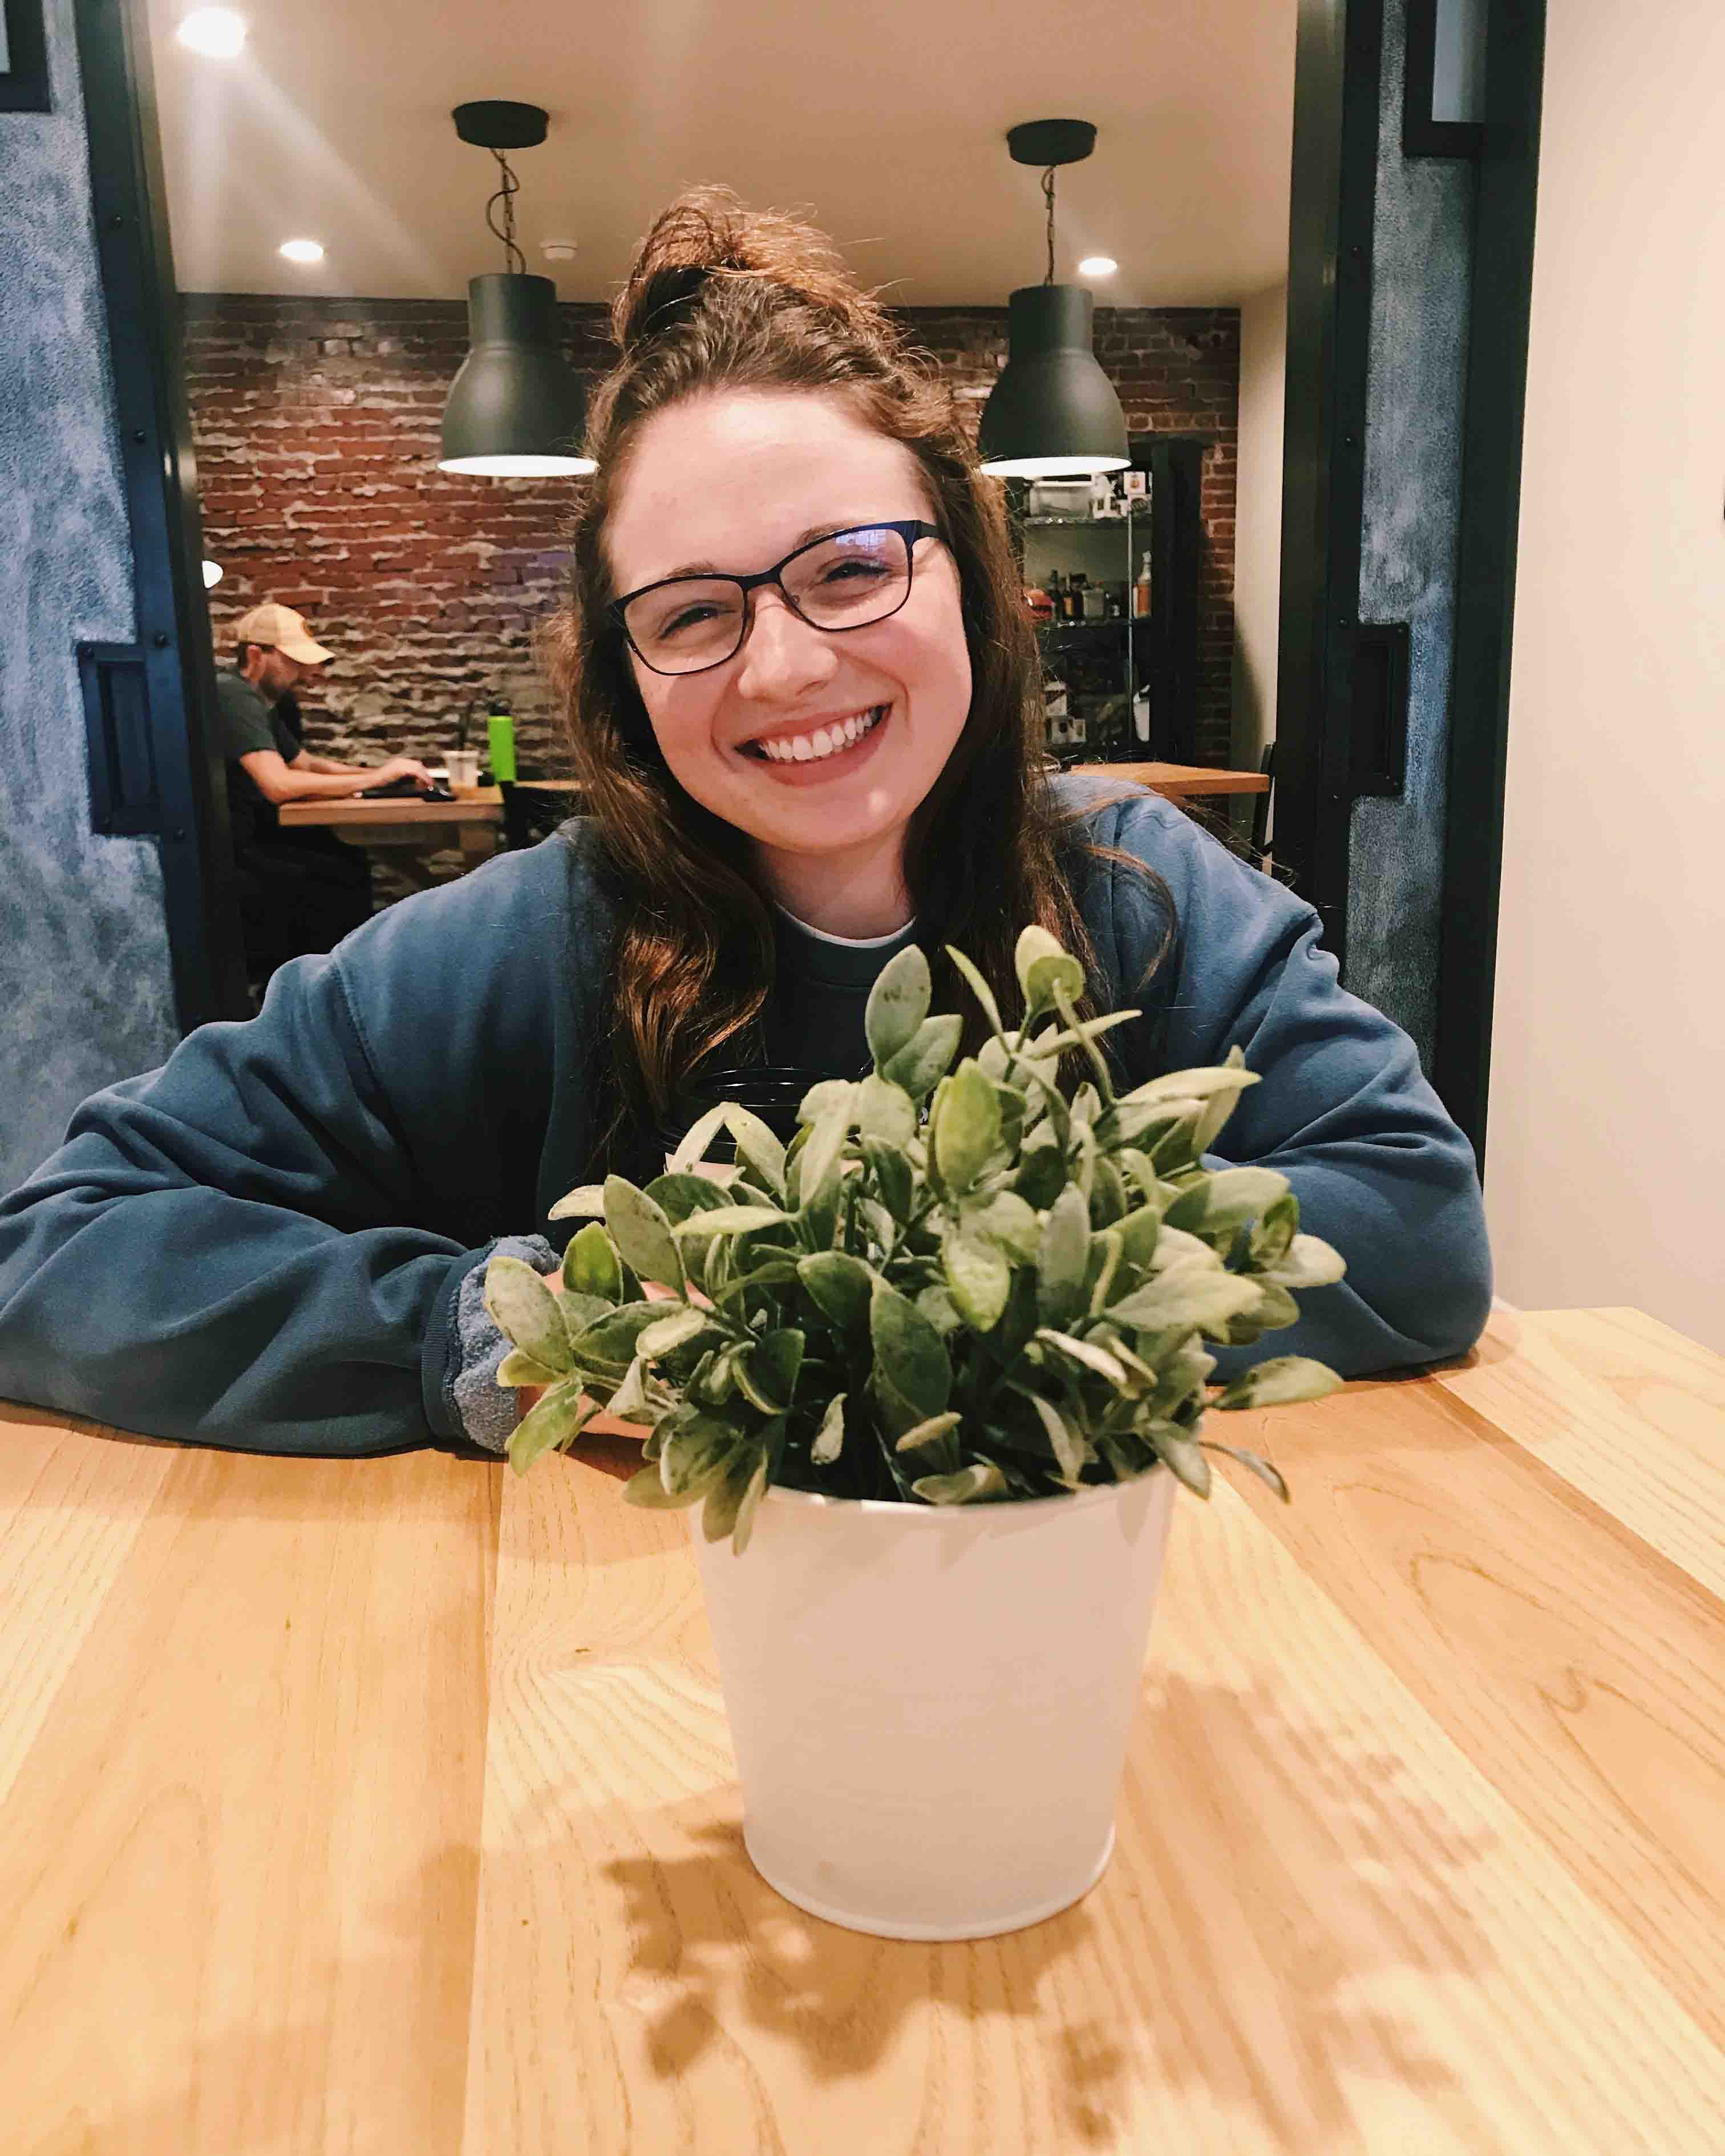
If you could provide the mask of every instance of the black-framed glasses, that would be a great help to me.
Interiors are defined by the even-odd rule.
[[[616,599],[609,608],[635,654],[649,670],[664,675],[691,675],[725,663],[739,651],[749,629],[751,592],[762,586],[774,585],[798,619],[826,633],[841,633],[879,623],[903,608],[911,588],[915,544],[922,538],[940,536],[937,526],[920,519],[850,526],[808,542],[759,574],[683,576],[661,580]]]

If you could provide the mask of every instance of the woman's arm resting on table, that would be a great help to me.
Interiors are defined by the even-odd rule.
[[[336,958],[300,960],[275,976],[262,1016],[248,1024],[210,1024],[193,1034],[159,1071],[95,1094],[75,1115],[65,1145],[0,1206],[0,1394],[160,1435],[264,1451],[355,1455],[459,1437],[453,1302],[464,1277],[485,1251],[401,1222],[416,1212],[410,1163],[367,1055]]]
[[[1218,1376],[1226,1377],[1265,1357],[1296,1353],[1322,1359],[1346,1376],[1431,1362],[1464,1352],[1483,1331],[1491,1301],[1491,1269],[1480,1186],[1471,1149],[1422,1075],[1412,1040],[1381,1013],[1339,988],[1335,959],[1320,946],[1317,914],[1279,885],[1253,870],[1164,803],[1137,801],[1100,819],[1101,836],[1153,864],[1169,882],[1179,914],[1177,940],[1145,1004],[1165,1014],[1159,1060],[1167,1069],[1219,1064],[1236,1043],[1260,1082],[1247,1090],[1217,1140],[1218,1163],[1260,1163],[1285,1174],[1301,1205],[1301,1229],[1334,1245],[1348,1264],[1343,1283],[1301,1293],[1301,1322],[1249,1348],[1219,1350]],[[1161,932],[1161,915],[1117,875],[1111,928],[1127,1002]]]

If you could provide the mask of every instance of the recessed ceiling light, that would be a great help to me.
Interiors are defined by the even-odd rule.
[[[1086,257],[1078,264],[1078,275],[1087,277],[1105,277],[1116,273],[1119,265],[1113,259],[1101,255]]]
[[[283,258],[297,264],[310,264],[320,262],[324,259],[325,250],[321,244],[311,239],[294,239],[282,244],[277,251]]]
[[[202,8],[185,16],[177,25],[177,39],[192,49],[208,57],[231,58],[238,55],[246,42],[247,27],[242,18],[225,8]]]

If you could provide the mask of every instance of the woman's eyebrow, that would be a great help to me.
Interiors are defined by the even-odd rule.
[[[786,553],[794,552],[804,546],[841,531],[869,528],[871,521],[865,519],[849,521],[841,519],[827,521],[806,528],[793,539]],[[701,560],[666,571],[648,582],[657,583],[683,577],[714,576],[738,573],[733,571],[722,570],[711,560]]]

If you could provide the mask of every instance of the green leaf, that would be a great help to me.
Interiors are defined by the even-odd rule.
[[[1288,1178],[1275,1171],[1260,1167],[1233,1167],[1209,1173],[1179,1195],[1169,1207],[1164,1217],[1166,1225],[1201,1235],[1235,1229],[1258,1218],[1270,1205],[1289,1192]]]
[[[915,1495],[930,1504],[938,1505],[957,1504],[1000,1498],[1007,1495],[1007,1484],[999,1467],[992,1462],[974,1463],[954,1473],[923,1476],[911,1484]]]
[[[1014,1192],[1039,1212],[1053,1207],[1068,1183],[1068,1172],[1063,1152],[1050,1134],[1048,1141],[1030,1144],[1024,1152],[1014,1183]],[[1087,1224],[1087,1202],[1084,1209]]]
[[[1060,1327],[1076,1317],[1084,1307],[1086,1277],[1091,1233],[1087,1199],[1077,1184],[1068,1184],[1053,1203],[1043,1227],[1038,1258],[1039,1312],[1044,1323]]]
[[[542,1366],[563,1374],[572,1368],[572,1360],[566,1327],[555,1296],[532,1265],[510,1255],[491,1256],[486,1265],[483,1296],[485,1307],[511,1343]]]
[[[1135,1268],[1148,1265],[1155,1252],[1162,1226],[1162,1216],[1155,1205],[1145,1205],[1125,1214],[1112,1230],[1120,1237],[1123,1261]]]
[[[957,1427],[963,1419],[959,1413],[949,1411],[916,1424],[898,1438],[893,1449],[900,1454],[937,1443]]]
[[[927,1017],[932,996],[932,980],[927,959],[919,946],[911,945],[896,954],[879,973],[869,996],[865,1014],[865,1028],[868,1047],[878,1070],[882,1070],[912,1041]]]
[[[819,1200],[829,1178],[838,1174],[848,1132],[849,1107],[832,1111],[810,1127],[808,1139],[800,1156],[799,1194],[803,1210],[806,1213]]]
[[[844,1407],[846,1395],[842,1392],[834,1396],[826,1407],[820,1427],[811,1445],[810,1460],[814,1466],[829,1466],[839,1457],[845,1435]]]
[[[1347,1268],[1340,1254],[1320,1238],[1306,1235],[1294,1235],[1284,1255],[1274,1261],[1254,1267],[1254,1276],[1286,1289],[1306,1289],[1332,1284],[1343,1278]]]
[[[944,945],[946,954],[965,980],[976,997],[996,1034],[1003,1034],[1004,1030],[997,1002],[988,984],[978,969],[968,957],[951,944]]]
[[[966,1324],[977,1332],[987,1332],[996,1323],[1004,1309],[1011,1284],[1011,1269],[1005,1255],[995,1244],[977,1233],[962,1230],[946,1235],[942,1242],[942,1263],[955,1308]]]
[[[763,1451],[745,1484],[734,1514],[732,1534],[733,1554],[742,1556],[751,1537],[755,1517],[769,1484],[770,1457]],[[708,1496],[707,1511],[714,1511],[714,1496]],[[707,1518],[704,1512],[703,1531],[707,1532]]]
[[[658,1464],[647,1465],[632,1475],[624,1486],[623,1496],[626,1502],[649,1509],[684,1509],[698,1500],[699,1491],[680,1491],[674,1496],[665,1489]]]
[[[1339,1389],[1344,1381],[1333,1371],[1317,1360],[1295,1356],[1273,1358],[1258,1363],[1230,1383],[1211,1404],[1220,1410],[1231,1411],[1278,1406],[1321,1399]]]
[[[921,1288],[913,1299],[917,1310],[932,1323],[944,1340],[963,1328],[964,1323],[945,1281],[942,1279]]]
[[[645,1194],[663,1210],[674,1228],[701,1213],[721,1209],[733,1202],[726,1188],[710,1177],[695,1173],[666,1173],[654,1179],[645,1188]]]
[[[901,1148],[909,1145],[918,1131],[916,1105],[904,1088],[871,1073],[862,1081],[857,1092],[856,1111],[860,1132],[864,1139],[875,1138],[892,1147]]]
[[[1283,1260],[1291,1248],[1299,1222],[1299,1202],[1291,1191],[1268,1207],[1250,1235],[1250,1260],[1255,1268],[1272,1266]]]
[[[726,1102],[723,1118],[735,1141],[737,1158],[757,1183],[777,1200],[784,1199],[785,1147],[765,1121],[739,1102]]]
[[[971,1188],[1001,1140],[1001,1113],[995,1090],[973,1059],[966,1058],[953,1075],[931,1121],[932,1139],[941,1178],[949,1194],[957,1195]]]
[[[1074,1001],[1084,993],[1085,978],[1081,963],[1066,952],[1047,930],[1034,924],[1022,931],[1015,947],[1014,966],[1025,1002],[1027,1024],[1039,1014],[1054,1006],[1057,988]]]
[[[1286,1503],[1291,1502],[1291,1492],[1281,1473],[1270,1463],[1249,1451],[1209,1440],[1201,1440],[1205,1450],[1219,1451],[1230,1457],[1258,1476]]]
[[[680,1295],[685,1287],[685,1273],[669,1219],[658,1204],[621,1175],[612,1174],[605,1181],[606,1224],[624,1260],[643,1281],[665,1286]]]
[[[663,1487],[669,1496],[687,1499],[701,1493],[721,1474],[740,1441],[736,1432],[720,1420],[699,1416],[665,1439],[658,1465]]]
[[[792,1217],[773,1204],[726,1204],[692,1214],[670,1232],[679,1237],[692,1234],[708,1235],[742,1233],[791,1224]]]
[[[708,1485],[702,1517],[703,1538],[713,1543],[733,1534],[742,1517],[744,1502],[758,1476],[763,1491],[768,1466],[764,1450],[753,1445],[739,1445],[719,1476]]]
[[[738,1358],[736,1365],[737,1381],[747,1398],[765,1414],[782,1414],[789,1409],[803,1355],[805,1335],[798,1328],[782,1328],[767,1332]]]
[[[798,1123],[813,1126],[826,1115],[844,1107],[849,1116],[855,1116],[857,1087],[855,1081],[839,1079],[818,1081],[805,1094],[798,1109]]]
[[[865,1138],[863,1142],[864,1154],[884,1204],[895,1219],[902,1224],[911,1219],[915,1203],[914,1174],[911,1162],[892,1147],[876,1140]]]
[[[670,1353],[695,1339],[711,1323],[710,1313],[698,1307],[673,1306],[670,1313],[645,1327],[636,1340],[636,1356],[649,1361]]]
[[[577,1366],[612,1371],[620,1376],[634,1359],[640,1333],[665,1314],[663,1303],[644,1301],[620,1306],[583,1327],[569,1343]]]
[[[1142,1331],[1187,1332],[1217,1327],[1257,1302],[1255,1282],[1219,1269],[1183,1265],[1161,1274],[1109,1307],[1105,1315],[1113,1322]]]
[[[544,1451],[571,1443],[598,1409],[596,1404],[583,1394],[578,1379],[568,1379],[547,1392],[518,1425],[509,1439],[508,1453],[511,1466],[517,1474],[523,1474]]]
[[[1061,1480],[1076,1487],[1083,1468],[1096,1455],[1084,1436],[1070,1424],[1055,1404],[1032,1390],[1024,1394],[1040,1420],[1054,1454]]]
[[[870,1307],[870,1332],[875,1362],[893,1387],[924,1419],[946,1411],[951,1387],[952,1370],[946,1344],[938,1331],[906,1296],[878,1277],[874,1281]]]
[[[1211,1484],[1210,1471],[1199,1443],[1173,1423],[1154,1423],[1144,1431],[1163,1461],[1180,1481],[1201,1498],[1209,1499]]]
[[[875,1275],[865,1263],[846,1252],[830,1250],[809,1255],[797,1261],[797,1276],[820,1312],[843,1330],[860,1330],[867,1324]]]
[[[621,1419],[649,1417],[655,1409],[646,1391],[646,1371],[641,1358],[638,1356],[630,1364],[624,1378],[605,1404],[607,1412]]]
[[[1168,1227],[1165,1223],[1150,1260],[1152,1271],[1158,1275],[1179,1268],[1193,1266],[1214,1271],[1223,1267],[1222,1255],[1208,1243],[1181,1229]]]
[[[1246,1088],[1260,1082],[1259,1076],[1239,1063],[1231,1061],[1223,1065],[1198,1067],[1165,1073],[1122,1096],[1120,1102],[1171,1101],[1183,1106],[1193,1101],[1206,1101],[1219,1094],[1237,1096]]]
[[[623,1293],[623,1266],[616,1247],[602,1223],[594,1219],[579,1230],[565,1248],[562,1270],[565,1286],[572,1292],[595,1296],[611,1305],[620,1301]]]
[[[988,1236],[1022,1261],[1034,1265],[1040,1251],[1041,1227],[1034,1208],[1016,1191],[999,1191],[986,1204],[966,1215],[966,1227],[971,1230]]]
[[[555,1383],[562,1373],[541,1364],[519,1349],[512,1349],[502,1359],[498,1367],[495,1381],[500,1387],[508,1389],[532,1386],[544,1387]]]
[[[915,1099],[920,1100],[931,1091],[949,1065],[962,1038],[963,1021],[957,1014],[927,1019],[905,1047],[899,1050],[880,1074],[889,1082],[901,1086]]]
[[[603,1188],[602,1185],[585,1185],[568,1193],[550,1208],[547,1218],[553,1220],[572,1217],[602,1217],[604,1210]]]
[[[1040,1327],[1034,1336],[1088,1371],[1101,1377],[1122,1392],[1128,1389],[1128,1373],[1117,1358],[1097,1344],[1047,1327]]]
[[[1109,1227],[1093,1235],[1086,1265],[1085,1304],[1087,1313],[1093,1315],[1101,1312],[1112,1291],[1122,1259],[1123,1247],[1119,1229]]]
[[[692,1169],[696,1163],[704,1159],[709,1146],[726,1122],[726,1103],[720,1102],[707,1110],[689,1127],[667,1162],[667,1173],[680,1174]]]

